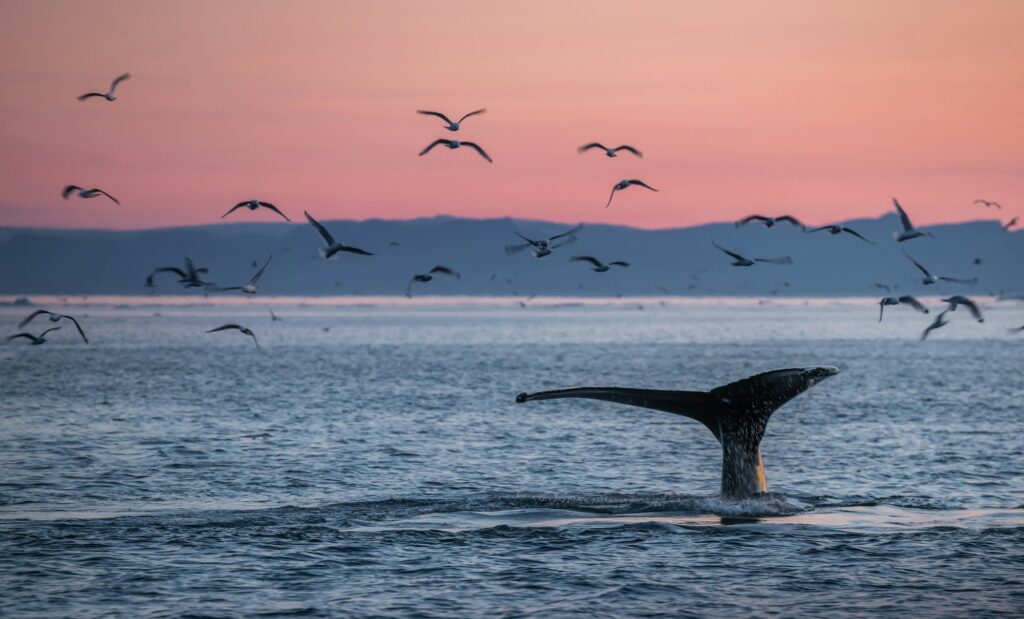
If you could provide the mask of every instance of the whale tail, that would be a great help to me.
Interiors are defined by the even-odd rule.
[[[769,418],[774,411],[818,382],[838,373],[838,369],[826,366],[777,370],[755,375],[705,392],[638,389],[611,387],[581,387],[540,392],[532,394],[520,393],[516,398],[517,403],[539,400],[567,398],[595,399],[668,412],[696,420],[709,429],[723,447],[721,493],[724,498],[739,499],[767,492],[762,456],[759,447]]]

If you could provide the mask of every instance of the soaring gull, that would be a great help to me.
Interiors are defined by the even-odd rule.
[[[874,242],[867,239],[851,228],[841,225],[828,225],[805,231],[808,233],[812,233],[824,230],[826,230],[832,235],[838,235],[842,233],[846,233],[856,237],[870,244],[875,244]]]
[[[321,254],[324,258],[329,259],[340,252],[344,252],[367,256],[371,256],[374,254],[353,246],[348,246],[335,240],[325,227],[312,217],[309,213],[304,211],[307,220],[318,232],[326,244],[325,248],[321,250]]]
[[[973,317],[979,322],[984,322],[984,319],[980,310],[976,303],[970,299],[962,295],[956,295],[942,299],[942,301],[948,303],[948,311],[955,311],[960,304],[968,308]]]
[[[990,207],[995,206],[997,209],[1002,210],[1001,206],[998,202],[981,199],[974,200],[974,204],[981,204],[986,207]]]
[[[442,265],[436,265],[428,273],[414,274],[407,287],[406,297],[411,298],[414,285],[417,283],[425,283],[433,280],[435,274],[441,274],[457,278],[461,278],[461,274],[453,269]]]
[[[254,333],[248,328],[238,324],[230,323],[207,331],[207,333],[211,333],[229,330],[236,330],[245,335],[251,336],[258,349],[260,348],[258,341]]]
[[[879,320],[881,323],[885,306],[892,306],[904,304],[908,305],[919,312],[926,314],[930,313],[929,309],[919,302],[915,297],[908,295],[897,297],[884,297],[879,302],[880,311]]]
[[[734,223],[737,228],[747,224],[753,221],[756,221],[764,225],[765,228],[772,228],[778,223],[785,222],[801,228],[805,227],[801,222],[794,217],[787,215],[776,217],[771,217],[754,214]]]
[[[575,236],[582,228],[582,223],[572,229],[544,239],[536,240],[531,239],[523,235],[517,231],[512,231],[520,238],[527,242],[526,243],[514,245],[505,245],[505,251],[507,255],[515,254],[527,248],[534,247],[532,254],[538,258],[542,258],[551,254],[554,249],[573,243],[577,240]],[[553,242],[563,238],[567,239],[559,243]]]
[[[945,318],[949,310],[944,310],[936,316],[935,320],[923,331],[920,340],[923,341],[927,338],[931,331],[945,326],[949,321]]]
[[[898,214],[901,224],[902,232],[894,233],[894,238],[899,242],[901,242],[924,236],[930,237],[934,236],[930,233],[921,231],[916,229],[911,222],[909,217],[894,196],[893,202]]]
[[[443,120],[446,124],[445,128],[450,131],[455,132],[459,130],[461,126],[461,123],[471,116],[482,114],[486,112],[486,108],[482,108],[466,114],[457,121],[452,121],[444,114],[438,112],[423,110],[417,110],[417,114],[430,115],[435,116]]]
[[[612,266],[616,266],[624,268],[628,268],[631,264],[627,262],[619,260],[610,262],[606,264],[594,257],[590,256],[573,256],[569,261],[578,262],[589,262],[592,266],[592,270],[596,272],[608,272]]]
[[[643,159],[643,153],[634,147],[627,145],[622,145],[612,148],[607,147],[598,142],[593,142],[579,147],[577,152],[582,153],[594,148],[602,149],[607,157],[611,158],[616,157],[618,151],[627,151]]]
[[[121,82],[130,78],[131,77],[129,73],[124,73],[116,78],[111,84],[109,91],[105,93],[91,92],[84,94],[78,97],[78,101],[84,101],[90,98],[96,97],[100,97],[112,102],[116,100],[114,93],[116,88]]]
[[[72,194],[77,193],[78,197],[85,199],[95,198],[101,195],[106,197],[118,205],[121,205],[118,199],[101,189],[95,188],[85,189],[76,185],[66,185],[62,191],[62,196],[66,201]]]
[[[605,208],[609,207],[616,192],[623,190],[634,185],[643,187],[649,190],[657,192],[658,190],[652,187],[641,180],[637,179],[624,179],[616,184],[611,190],[608,201]]]
[[[487,161],[493,163],[491,158],[480,146],[473,142],[443,139],[437,139],[420,152],[418,156],[423,156],[432,150],[436,145],[444,145],[448,148],[453,150],[462,147],[467,147],[474,150]]]
[[[714,241],[711,243],[718,249],[729,256],[733,259],[732,265],[746,267],[752,266],[758,262],[780,265],[788,265],[793,263],[791,256],[784,256],[780,258],[770,259],[760,258],[748,259],[741,255],[726,249],[719,245]]]
[[[53,312],[43,309],[37,309],[18,324],[18,328],[22,329],[37,316],[46,315],[51,322],[58,322],[63,319],[67,319],[73,323],[85,343],[88,344],[89,342],[83,330],[77,320],[73,316]]]
[[[290,222],[291,220],[273,204],[268,202],[253,199],[240,202],[227,211],[221,218],[224,218],[238,209],[243,207],[247,208],[251,211],[255,211],[259,208],[265,208],[274,212]]]
[[[45,343],[47,334],[53,331],[59,330],[62,328],[58,326],[59,327],[52,327],[44,331],[38,336],[36,336],[26,332],[16,334],[8,337],[8,342],[18,338],[25,338],[30,340],[32,345],[40,345]]]
[[[906,256],[923,274],[922,283],[925,285],[931,285],[941,281],[963,284],[976,284],[979,280],[976,278],[965,279],[940,276],[933,276],[923,265],[918,262],[905,251],[903,252]]]

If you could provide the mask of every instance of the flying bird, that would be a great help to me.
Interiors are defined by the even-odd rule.
[[[998,202],[981,199],[974,200],[974,204],[982,204],[986,207],[990,207],[995,206],[997,209],[1002,210],[1001,206]]]
[[[892,288],[889,285],[875,282],[873,285],[875,287],[883,290],[886,292],[890,292]]]
[[[553,250],[572,243],[578,239],[574,236],[582,229],[583,225],[582,223],[572,229],[550,237],[545,239],[537,240],[530,239],[517,231],[513,231],[518,237],[527,242],[523,244],[511,245],[505,245],[505,251],[507,255],[515,254],[527,248],[534,248],[531,253],[538,258],[542,258],[551,254]],[[559,243],[553,242],[563,238],[567,239]]]
[[[114,94],[116,88],[121,82],[130,78],[131,77],[129,73],[124,73],[116,78],[111,84],[109,91],[105,93],[91,92],[84,94],[78,97],[78,101],[84,101],[90,98],[97,97],[103,98],[110,102],[117,100]]]
[[[909,305],[919,312],[926,314],[930,313],[930,310],[918,301],[915,297],[909,295],[905,295],[900,297],[884,297],[879,302],[880,311],[879,320],[881,323],[885,306],[894,306],[904,304]]]
[[[371,253],[356,247],[346,245],[335,241],[331,234],[327,231],[325,227],[312,217],[309,213],[304,211],[307,220],[318,232],[326,244],[325,248],[321,250],[321,254],[325,259],[329,259],[340,252],[346,252],[361,255],[370,256],[375,255]]]
[[[229,330],[236,330],[245,335],[252,337],[257,348],[260,349],[258,341],[254,333],[249,328],[233,323],[229,323],[207,331],[207,333],[211,333]]]
[[[487,161],[493,163],[491,158],[480,146],[473,142],[453,140],[443,139],[437,139],[420,152],[418,156],[423,156],[432,150],[436,145],[443,144],[448,148],[453,150],[464,146],[473,149],[482,157]]]
[[[486,112],[486,108],[482,108],[466,114],[457,121],[453,122],[444,114],[438,112],[423,110],[417,110],[418,114],[435,116],[443,120],[446,124],[445,128],[450,131],[455,132],[459,130],[461,126],[461,123],[471,116],[482,114]]]
[[[920,338],[920,341],[924,341],[933,330],[943,327],[949,322],[945,317],[949,310],[946,310],[937,315],[937,316],[933,322],[924,330]]]
[[[1013,227],[1017,225],[1018,221],[1018,216],[1017,218],[1016,216],[1011,219],[1003,226],[1004,230],[1008,231]]]
[[[457,278],[461,278],[461,273],[443,265],[437,265],[428,272],[414,275],[407,286],[406,297],[411,298],[414,285],[417,283],[425,283],[433,280],[435,274],[441,274]]]
[[[58,326],[59,327],[52,327],[44,331],[38,336],[36,336],[26,332],[16,334],[8,337],[8,342],[18,338],[25,338],[30,340],[32,345],[40,345],[45,343],[47,334],[53,331],[59,330],[62,328]]]
[[[238,286],[223,288],[219,288],[220,291],[239,290],[246,294],[255,294],[257,291],[258,282],[272,259],[272,254],[266,262],[249,281],[245,286]]]
[[[752,215],[734,223],[737,228],[753,221],[757,221],[763,224],[765,228],[772,228],[778,223],[785,222],[801,228],[806,228],[801,222],[794,217],[787,215],[776,217],[770,217],[759,215]]]
[[[652,187],[641,180],[637,179],[624,179],[616,184],[611,190],[608,201],[605,208],[609,207],[616,192],[623,190],[633,185],[641,186],[649,190],[657,192],[658,190]]]
[[[976,284],[979,280],[976,278],[964,279],[941,276],[934,276],[922,265],[918,262],[905,251],[903,252],[906,256],[923,274],[922,283],[925,285],[931,285],[941,281],[963,284]]]
[[[846,233],[856,237],[870,244],[875,244],[874,242],[867,239],[851,228],[841,225],[828,225],[805,231],[808,233],[812,233],[824,230],[826,230],[832,235],[838,235],[842,233]]]
[[[984,322],[984,319],[980,310],[976,303],[970,299],[962,295],[955,295],[941,300],[949,304],[948,311],[955,311],[959,305],[966,306],[977,322]]]
[[[270,315],[270,317],[273,323],[274,322],[283,321],[283,318],[280,317],[275,314],[272,310],[268,308],[268,311]]]
[[[18,328],[22,329],[37,316],[46,315],[51,322],[58,322],[63,319],[71,321],[75,326],[84,342],[87,344],[90,343],[78,321],[73,316],[53,312],[43,309],[37,309],[18,324]]]
[[[898,214],[903,232],[894,233],[894,238],[899,242],[901,242],[924,236],[929,237],[934,237],[931,233],[921,231],[914,228],[906,212],[901,206],[894,196],[893,202]]]
[[[238,209],[243,207],[247,208],[251,211],[255,211],[261,207],[273,211],[285,219],[285,220],[290,222],[291,220],[273,204],[268,202],[253,199],[240,202],[227,211],[221,218],[224,218]]]
[[[76,185],[68,185],[63,188],[62,195],[63,199],[67,200],[72,194],[77,192],[78,197],[85,199],[95,198],[101,195],[106,197],[117,205],[120,205],[120,201],[116,198],[103,190],[98,188],[85,189]]]
[[[741,255],[726,249],[719,245],[713,240],[712,244],[721,251],[729,256],[733,259],[732,265],[746,267],[752,266],[758,262],[780,265],[788,265],[793,263],[792,258],[789,256],[773,259],[756,258],[752,259],[748,259]]]
[[[594,257],[590,256],[574,256],[570,258],[570,262],[589,262],[592,266],[592,270],[596,272],[608,272],[612,266],[618,266],[623,268],[627,268],[631,265],[628,262],[619,260],[610,262],[606,264]]]
[[[634,147],[627,145],[621,145],[614,148],[610,148],[596,142],[593,142],[579,147],[578,152],[582,154],[591,149],[596,148],[602,149],[607,157],[612,158],[617,157],[617,152],[623,150],[631,153],[643,159],[643,153]]]

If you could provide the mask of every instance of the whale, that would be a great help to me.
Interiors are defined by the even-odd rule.
[[[710,430],[722,447],[721,498],[739,500],[766,495],[767,484],[760,446],[770,416],[779,408],[820,381],[840,373],[835,366],[818,367],[781,369],[762,373],[706,391],[680,391],[611,387],[579,387],[519,394],[515,397],[518,404],[534,401],[567,398],[594,399],[672,413],[698,421]]]

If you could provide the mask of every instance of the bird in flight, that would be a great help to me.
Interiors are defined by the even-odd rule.
[[[905,295],[900,297],[884,297],[879,302],[880,309],[879,320],[881,323],[885,306],[894,306],[904,304],[908,305],[919,312],[927,314],[931,311],[918,301],[915,297],[909,295]]]
[[[979,280],[976,278],[965,279],[940,276],[933,276],[925,267],[904,251],[905,256],[923,273],[922,283],[925,285],[931,285],[941,281],[963,284],[976,284]]]
[[[787,215],[776,217],[770,217],[759,215],[752,215],[734,223],[737,228],[753,221],[757,221],[763,224],[765,228],[772,228],[778,223],[785,222],[801,228],[805,227],[801,222],[794,217]]]
[[[453,150],[462,147],[467,147],[474,150],[488,162],[493,163],[491,158],[480,146],[473,142],[453,140],[443,139],[437,139],[420,152],[418,156],[423,156],[432,150],[436,145],[444,145],[448,148]]]
[[[111,84],[109,91],[105,93],[91,92],[84,94],[78,97],[78,101],[84,101],[90,98],[97,97],[103,98],[110,102],[117,100],[114,94],[116,88],[121,82],[130,78],[131,77],[129,73],[124,73],[116,78]]]
[[[444,128],[450,131],[455,132],[459,130],[461,126],[461,123],[471,116],[482,114],[486,112],[486,108],[482,108],[466,114],[457,121],[452,121],[444,114],[438,112],[423,110],[417,110],[418,114],[435,116],[443,120],[446,124]]]
[[[962,295],[955,295],[950,297],[941,299],[944,302],[948,303],[948,311],[955,311],[960,304],[968,308],[973,317],[979,322],[984,322],[984,319],[980,310],[976,303],[970,299]]]
[[[1004,230],[1009,231],[1011,228],[1016,226],[1018,222],[1018,217],[1015,216],[1010,220],[1003,226]]]
[[[718,249],[729,256],[733,259],[732,266],[750,267],[759,262],[780,265],[788,265],[793,263],[791,256],[784,256],[780,258],[770,259],[759,258],[749,259],[741,255],[726,249],[719,245],[714,241],[711,243]]]
[[[832,235],[838,235],[842,233],[846,233],[856,237],[870,244],[875,244],[874,242],[867,239],[851,228],[841,225],[828,225],[805,231],[808,233],[812,233],[824,230],[826,230]]]
[[[634,147],[627,145],[622,145],[612,148],[607,147],[598,142],[593,142],[579,147],[578,152],[582,154],[591,149],[597,148],[602,149],[607,157],[612,158],[617,157],[617,151],[626,151],[631,153],[640,158],[643,158],[643,153]]]
[[[641,186],[649,190],[657,192],[658,190],[652,187],[641,180],[637,179],[624,179],[616,184],[611,190],[608,201],[605,208],[609,207],[616,192],[623,190],[633,185]]]
[[[511,245],[505,245],[505,251],[507,255],[512,255],[530,247],[534,248],[531,253],[538,258],[542,258],[551,254],[554,249],[573,243],[578,239],[574,236],[582,229],[583,225],[582,223],[572,229],[550,237],[546,239],[536,240],[531,239],[523,235],[517,231],[513,231],[518,237],[527,242],[523,244]],[[563,238],[567,239],[559,243],[553,242]]]
[[[213,284],[202,279],[201,275],[208,272],[208,269],[204,267],[197,268],[189,257],[185,257],[185,269],[181,269],[176,267],[160,267],[153,270],[147,277],[145,281],[146,287],[155,287],[155,283],[154,279],[157,274],[166,272],[173,273],[179,276],[178,283],[181,283],[190,288],[195,287],[203,287],[212,286]]]
[[[221,217],[224,218],[236,210],[243,207],[247,208],[251,211],[255,211],[259,208],[265,208],[274,212],[290,222],[291,220],[273,204],[268,202],[253,199],[240,202],[234,206]]]
[[[309,213],[304,211],[307,221],[317,230],[327,246],[321,250],[321,254],[325,259],[329,259],[340,252],[345,252],[367,256],[372,256],[374,254],[353,246],[348,246],[335,240],[325,227],[312,217]]]
[[[101,195],[106,197],[116,204],[121,205],[118,199],[101,189],[97,188],[85,189],[76,185],[68,185],[63,188],[62,195],[63,199],[67,200],[73,193],[77,193],[78,197],[85,199],[95,198]]]
[[[406,297],[411,298],[414,285],[418,283],[425,283],[433,280],[435,274],[441,274],[461,279],[461,273],[443,265],[436,265],[429,272],[420,274],[415,274],[410,281],[407,287]]]
[[[257,349],[261,349],[256,337],[252,330],[239,324],[229,323],[207,331],[207,333],[211,333],[230,330],[236,330],[243,334],[251,337],[256,345]]]
[[[924,341],[933,330],[943,327],[949,322],[945,317],[949,310],[946,310],[937,315],[937,316],[933,322],[924,330],[920,338],[920,341]]]
[[[246,294],[256,294],[259,280],[272,259],[272,254],[266,262],[249,281],[245,286],[236,286],[218,289],[219,291],[240,290]]]
[[[608,272],[612,266],[616,266],[624,268],[628,268],[631,264],[621,260],[610,262],[606,264],[594,257],[590,256],[573,256],[569,261],[576,262],[586,262],[592,264],[592,270],[596,272]]]
[[[273,323],[274,322],[283,321],[283,318],[280,317],[275,314],[272,310],[268,308],[268,311],[270,315],[270,317]]]
[[[990,207],[995,206],[997,209],[1002,210],[1001,206],[998,202],[981,199],[974,200],[974,204],[981,204],[986,207]]]
[[[8,342],[18,338],[25,338],[30,340],[32,345],[40,345],[45,343],[47,334],[53,331],[59,330],[62,328],[58,326],[59,327],[52,327],[44,331],[38,336],[36,336],[26,332],[16,334],[8,337]]]
[[[916,229],[912,224],[909,217],[896,198],[894,196],[893,202],[898,214],[901,224],[902,232],[894,233],[894,238],[899,242],[901,242],[924,236],[929,237],[934,237],[931,233],[921,231]]]
[[[73,323],[78,331],[83,341],[88,345],[89,342],[83,330],[77,320],[73,316],[53,312],[43,309],[37,309],[18,324],[18,328],[22,329],[37,316],[46,315],[50,321],[56,323],[63,319],[67,319]]]

